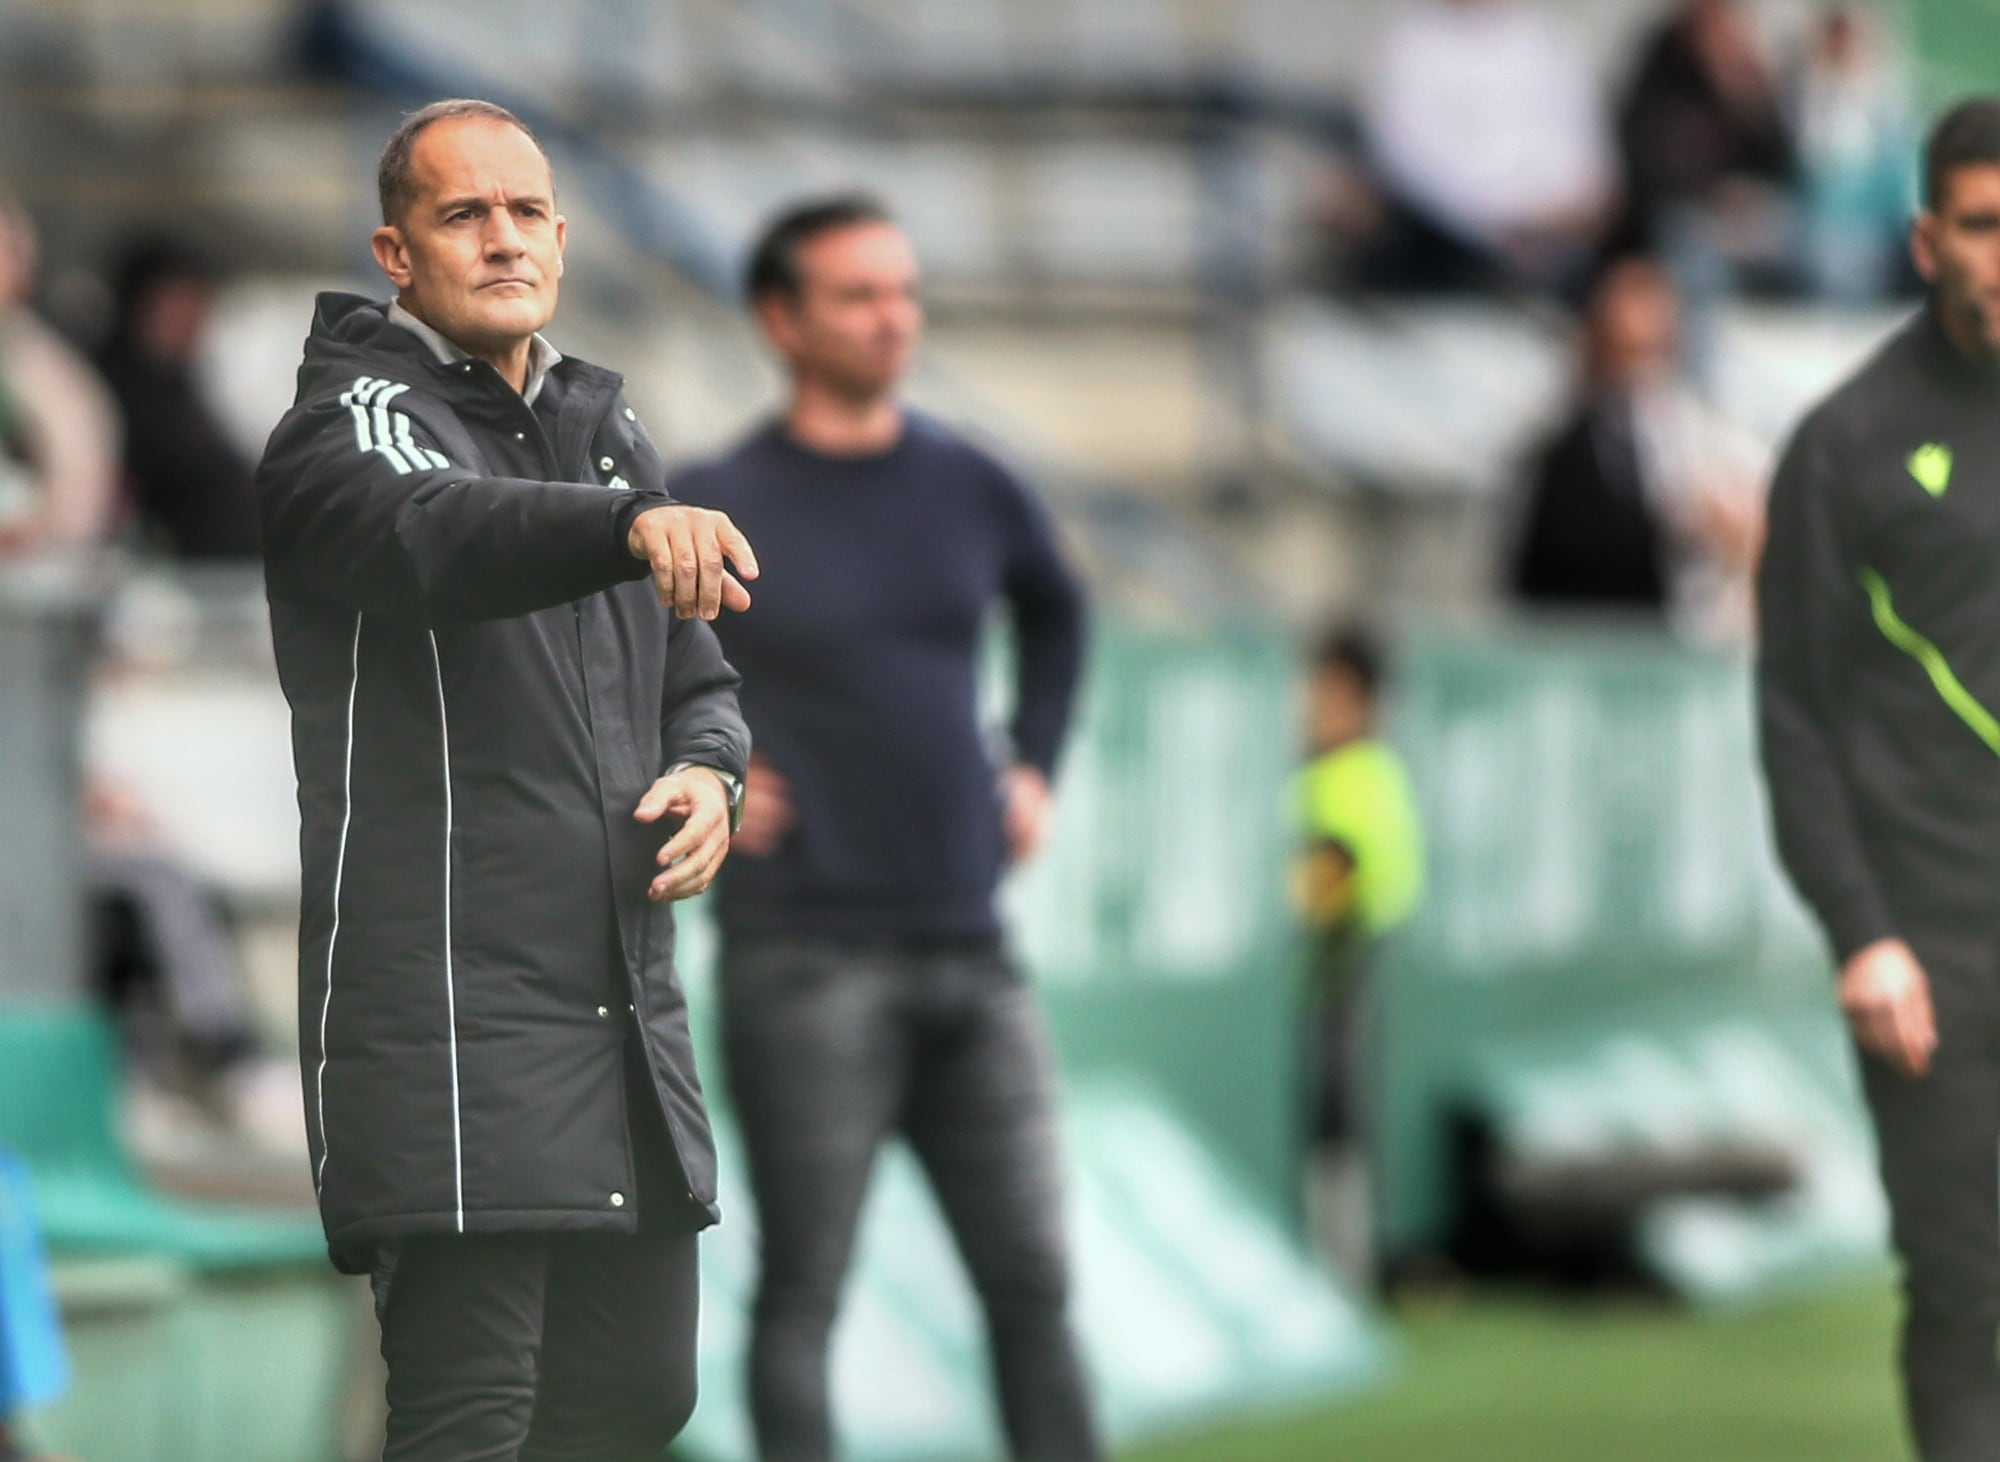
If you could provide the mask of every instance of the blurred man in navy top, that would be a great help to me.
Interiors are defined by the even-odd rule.
[[[873,1159],[885,1139],[905,1137],[927,1173],[982,1301],[1010,1448],[1023,1462],[1090,1462],[1101,1455],[1068,1308],[1052,1066],[1038,1008],[1004,947],[994,899],[1002,873],[1037,850],[1051,825],[1051,790],[1082,660],[1084,603],[1043,507],[1013,472],[942,424],[904,408],[897,396],[922,329],[914,255],[900,228],[869,198],[839,197],[797,207],[773,222],[752,257],[747,290],[759,325],[790,376],[786,408],[722,460],[687,471],[671,485],[676,498],[726,511],[758,545],[764,572],[755,606],[722,628],[755,742],[735,858],[719,887],[724,1051],[763,1233],[748,1390],[765,1462],[824,1462],[834,1451],[827,1378],[829,1338]],[[985,624],[1004,607],[1016,646],[1015,710],[1002,747],[981,728],[976,695]]]

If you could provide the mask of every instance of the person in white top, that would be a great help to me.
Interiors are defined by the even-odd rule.
[[[1519,283],[1551,289],[1576,279],[1611,210],[1615,172],[1608,115],[1583,48],[1574,35],[1540,6],[1524,0],[1422,0],[1397,7],[1383,39],[1366,105],[1365,130],[1372,162],[1392,204]]]

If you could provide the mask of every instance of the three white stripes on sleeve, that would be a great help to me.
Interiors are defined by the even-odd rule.
[[[410,388],[406,385],[363,375],[338,399],[352,414],[358,450],[379,453],[401,474],[450,466],[447,457],[414,441],[409,420],[404,413],[387,410],[389,402]]]

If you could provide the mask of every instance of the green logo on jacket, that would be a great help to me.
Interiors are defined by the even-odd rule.
[[[1911,477],[1934,498],[1942,497],[1948,486],[1953,466],[1953,455],[1950,447],[1937,443],[1928,443],[1914,450],[1906,462]]]

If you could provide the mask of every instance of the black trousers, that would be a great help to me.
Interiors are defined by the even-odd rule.
[[[1905,1304],[1901,1360],[1907,1415],[1923,1462],[1989,1462],[2000,1457],[2000,1149],[2000,943],[1913,937],[1911,946],[1930,979],[1940,1041],[1928,1076],[1913,1080],[1865,1053],[1861,1059],[1863,1084],[1879,1138],[1881,1171],[1890,1203],[1894,1244],[1902,1263]]]
[[[657,1462],[691,1415],[696,1397],[697,1240],[658,1100],[628,1051],[625,1058],[640,1225],[637,1234],[549,1233],[409,1236],[384,1247],[374,1276],[389,1406],[385,1462]]]
[[[765,1462],[828,1462],[835,1454],[828,1394],[829,1341],[872,1166],[885,1140],[906,1137],[943,1209],[982,1306],[1009,1450],[1023,1462],[1096,1462],[1100,1455],[1083,1363],[1067,1317],[1068,1287],[1052,1064],[1034,993],[998,948],[918,949],[804,938],[738,938],[724,950],[721,1003],[727,1076],[742,1135],[763,1238],[750,1353],[749,1393],[759,1453]]]

